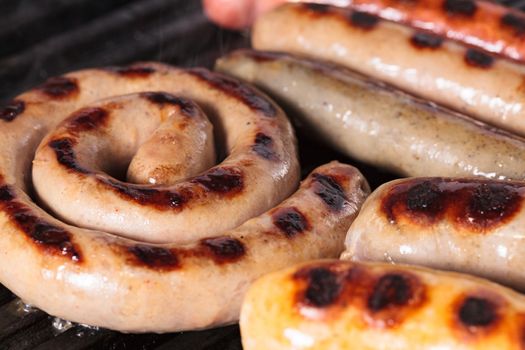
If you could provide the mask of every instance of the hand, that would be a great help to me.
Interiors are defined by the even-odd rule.
[[[221,26],[233,29],[239,29],[250,26],[256,18],[259,15],[285,2],[287,0],[203,0],[204,11],[209,19]]]

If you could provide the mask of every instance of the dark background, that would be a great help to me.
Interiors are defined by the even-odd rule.
[[[217,57],[235,48],[250,46],[248,33],[233,32],[220,29],[208,22],[202,14],[199,0],[21,0],[0,0],[0,103],[4,103],[25,90],[44,81],[48,77],[85,67],[117,65],[143,60],[157,60],[180,66],[202,66],[211,67]],[[37,350],[50,349],[215,349],[228,350],[241,349],[238,326],[231,326],[215,330],[157,335],[153,334],[127,335],[106,330],[97,330],[75,325],[61,333],[53,324],[53,318],[38,310],[24,311],[22,303],[6,289],[0,285],[0,349],[32,349]],[[351,160],[310,139],[298,128],[298,136],[303,175],[318,165],[334,159],[349,162],[359,167],[374,187],[392,178],[392,176]],[[521,8],[525,7],[525,0],[517,1],[501,1]]]

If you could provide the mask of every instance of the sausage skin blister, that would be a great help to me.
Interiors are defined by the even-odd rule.
[[[429,100],[445,105],[489,123],[525,136],[525,102],[524,85],[525,67],[510,61],[496,58],[484,52],[467,47],[435,35],[381,19],[370,14],[318,4],[287,4],[260,17],[253,26],[252,39],[254,48],[261,50],[280,51],[304,55],[337,63],[398,87]]]
[[[525,297],[506,288],[481,279],[456,273],[433,271],[425,268],[399,265],[356,263],[332,260],[326,260],[307,263],[267,275],[255,282],[249,290],[242,308],[240,324],[244,350],[313,349],[317,350],[348,349],[428,350],[433,349],[499,349],[504,350],[523,349],[525,336]]]
[[[199,68],[184,70],[161,64],[141,63],[132,66],[85,70],[50,79],[42,85],[18,96],[0,110],[0,282],[25,301],[53,315],[76,322],[129,332],[162,332],[205,328],[236,322],[242,298],[250,282],[265,273],[308,259],[339,255],[343,249],[344,235],[369,191],[366,181],[355,168],[334,162],[316,169],[293,196],[276,205],[296,189],[299,173],[294,133],[282,110],[256,89],[231,78]],[[192,129],[190,118],[198,125],[195,134],[199,139],[211,129],[201,118],[203,111],[208,115],[226,155],[223,161],[207,170],[171,184],[159,185],[129,183],[109,175],[106,171],[119,164],[126,164],[134,151],[141,150],[140,156],[157,151],[147,134],[170,146],[178,141],[172,131]],[[94,230],[73,226],[74,216],[83,217],[93,212],[96,219],[114,221],[116,229]],[[53,216],[33,202],[35,197],[51,212],[52,201],[66,202]],[[139,226],[136,233],[117,232],[120,226]],[[146,230],[166,227],[170,230],[155,233]],[[37,148],[33,177],[30,167]],[[200,140],[188,140],[190,147],[200,144]],[[162,154],[158,154],[161,166],[166,166]],[[67,218],[67,223],[57,220],[58,216]],[[103,209],[91,207],[98,201]],[[152,244],[159,241],[173,242],[168,244]]]
[[[408,95],[376,83],[344,68],[282,54],[240,50],[220,58],[216,64],[216,69],[254,84],[288,107],[293,115],[313,133],[344,153],[362,161],[408,176],[468,176],[472,175],[503,179],[523,179],[525,172],[525,144],[524,140],[443,108],[432,106]]]
[[[525,15],[520,11],[506,7],[494,2],[471,0],[445,0],[441,1],[429,0],[407,1],[375,0],[350,0],[347,6],[355,10],[377,15],[381,18],[401,23],[471,45],[519,61],[525,61],[525,45],[523,39],[523,32],[525,28]]]
[[[373,192],[365,204],[360,214],[348,232],[345,251],[341,258],[359,261],[381,261],[421,265],[435,268],[469,273],[487,278],[525,291],[525,272],[523,268],[525,253],[525,216],[523,204],[525,195],[525,184],[516,182],[496,181],[478,179],[440,178],[413,178],[392,181],[383,185]]]

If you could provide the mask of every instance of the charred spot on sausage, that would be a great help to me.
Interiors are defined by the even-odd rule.
[[[348,199],[343,189],[336,179],[330,176],[329,176],[316,173],[312,175],[313,181],[314,193],[319,196],[328,207],[333,210],[338,211],[342,210],[344,206],[348,201]]]
[[[227,167],[218,167],[210,170],[204,174],[194,178],[192,182],[200,184],[210,191],[225,194],[234,194],[240,192],[243,188],[243,173],[238,169]]]
[[[471,0],[445,0],[443,6],[445,10],[448,14],[455,15],[460,15],[469,17],[474,15],[477,9],[477,6],[475,2]]]
[[[443,38],[439,36],[433,34],[422,32],[416,32],[411,38],[411,43],[417,48],[424,48],[435,49],[439,48],[442,44],[443,42]]]
[[[242,84],[234,79],[221,75],[217,73],[213,73],[206,69],[200,68],[193,68],[188,70],[188,72],[227,94],[241,101],[253,110],[261,113],[267,117],[275,117],[277,114],[277,110],[273,104],[267,99],[260,95],[254,90],[246,84]]]
[[[229,237],[224,236],[222,237],[217,237],[209,238],[201,240],[201,245],[211,252],[212,257],[218,264],[234,262],[238,260],[245,255],[246,249],[243,243],[237,239]]]
[[[517,209],[516,207],[521,200],[521,197],[516,190],[504,184],[482,184],[476,188],[468,204],[468,216],[476,222],[490,220],[495,220],[506,217],[509,212],[513,212]]]
[[[132,78],[142,78],[147,77],[151,74],[155,72],[155,69],[151,67],[143,66],[131,66],[127,67],[108,67],[107,69],[120,75]]]
[[[274,151],[273,148],[274,141],[271,137],[263,133],[259,132],[256,135],[254,144],[252,146],[252,150],[261,157],[265,159],[272,160],[276,160],[277,156]]]
[[[70,138],[62,138],[60,139],[51,140],[48,145],[55,153],[58,163],[62,165],[68,169],[76,171],[80,173],[88,173],[88,171],[80,167],[77,163],[76,156],[74,150],[75,141]]]
[[[272,215],[273,221],[275,226],[279,228],[286,236],[290,238],[310,228],[310,225],[307,219],[297,208],[293,207],[287,208],[281,208],[275,211]]]
[[[437,186],[429,181],[426,181],[409,189],[407,193],[406,204],[408,210],[420,212],[425,212],[430,214],[438,212],[442,210],[443,208],[442,198],[441,197],[442,193]]]
[[[507,27],[512,29],[516,35],[521,35],[525,34],[525,17],[516,15],[517,14],[511,13],[509,12],[502,16],[500,22],[503,27]]]
[[[9,186],[5,185],[4,185],[0,187],[0,202],[8,202],[14,199],[15,197],[11,190]]]
[[[497,321],[498,315],[497,305],[489,300],[481,297],[469,296],[471,297],[466,297],[460,305],[458,313],[458,318],[463,325],[469,327],[486,327]]]
[[[12,100],[6,105],[2,107],[0,107],[0,119],[9,122],[13,121],[17,116],[24,112],[25,108],[25,102],[21,100]]]
[[[36,89],[41,91],[50,97],[55,98],[64,98],[70,96],[79,92],[79,88],[77,83],[75,79],[66,77],[53,77],[48,79],[45,83],[36,88]]]
[[[352,12],[350,16],[350,23],[356,27],[367,30],[373,29],[377,24],[379,21],[379,17],[363,12],[356,11]]]
[[[482,68],[486,69],[491,67],[494,62],[494,58],[488,54],[478,50],[472,49],[468,49],[465,54],[465,62],[469,65],[473,67]]]
[[[128,248],[129,253],[131,253],[134,258],[134,262],[138,265],[144,265],[150,268],[162,270],[170,270],[175,269],[180,267],[179,259],[178,258],[174,251],[166,248],[148,245],[136,245]]]
[[[372,292],[367,301],[367,307],[373,312],[377,312],[389,307],[403,306],[407,304],[413,296],[413,293],[410,280],[402,274],[388,274],[383,276],[382,276],[374,286]]]
[[[109,113],[105,109],[98,107],[92,107],[90,108],[85,108],[81,109],[76,112],[71,116],[71,120],[67,124],[67,129],[74,133],[93,130],[105,124],[107,120]]]
[[[315,3],[305,3],[304,6],[310,10],[316,12],[320,13],[324,13],[328,12],[330,8],[329,5],[325,4]]]
[[[319,268],[314,268],[308,271],[307,276],[308,281],[306,290],[304,293],[304,304],[320,308],[329,306],[335,302],[340,294],[342,289],[342,287],[337,277],[336,273],[326,268],[318,267]]]
[[[168,104],[178,106],[183,114],[189,117],[195,117],[199,112],[197,106],[189,100],[184,98],[178,97],[168,93],[164,92],[144,92],[140,95],[145,98],[151,102],[155,104],[162,105]]]
[[[165,209],[179,209],[190,199],[176,192],[168,190],[159,190],[150,188],[146,188],[140,185],[124,183],[120,182],[120,181],[108,178],[108,179],[99,180],[109,186],[120,194],[142,205],[152,205],[158,208]]]

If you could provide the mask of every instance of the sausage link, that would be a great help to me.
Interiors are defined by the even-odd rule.
[[[525,184],[516,182],[451,178],[411,178],[413,179],[396,180],[383,185],[374,192],[364,206],[361,214],[348,231],[343,259],[380,261],[415,264],[441,269],[459,271],[481,276],[525,291],[525,274],[523,267],[525,252],[524,238],[525,214],[523,204],[525,196]]]
[[[281,54],[242,50],[223,57],[217,61],[216,69],[255,84],[291,110],[290,114],[298,118],[300,124],[309,127],[313,135],[318,135],[337,149],[359,160],[389,169],[402,175],[413,176],[466,176],[473,175],[504,179],[523,179],[525,172],[525,141],[443,108],[433,106],[383,85],[378,84],[340,67]]]
[[[328,6],[305,4],[287,4],[257,19],[251,35],[255,49],[296,53],[334,62],[386,82],[429,100],[448,106],[456,110],[518,134],[525,135],[525,102],[524,85],[525,67],[516,63],[495,57],[485,52],[470,48],[434,35],[380,19],[370,14]]]
[[[356,263],[332,260],[324,260],[307,263],[267,275],[255,282],[249,290],[242,308],[240,324],[244,350],[324,349],[386,349],[393,350],[418,349],[422,350],[439,349],[487,349],[516,350],[523,349],[525,336],[525,297],[503,287],[478,278],[454,273],[434,271],[425,268],[399,265]]]
[[[183,70],[160,64],[142,63],[126,67],[84,70],[51,79],[42,85],[17,97],[0,111],[0,282],[24,300],[53,315],[73,321],[128,332],[163,332],[211,327],[237,321],[242,296],[250,282],[266,272],[284,267],[291,263],[324,256],[337,256],[343,249],[344,235],[369,191],[368,185],[356,169],[336,162],[319,168],[303,182],[297,193],[276,207],[270,209],[295,190],[299,174],[294,133],[282,110],[260,92],[231,78],[202,69]],[[154,145],[171,147],[187,134],[197,135],[195,140],[185,140],[181,144],[202,149],[202,138],[212,132],[202,113],[209,115],[223,162],[207,170],[171,184],[157,186],[128,183],[113,176],[125,176],[125,166],[136,150],[139,159],[152,152],[156,160],[152,165],[139,162],[139,168],[154,169],[174,167]],[[85,219],[91,213],[95,218],[74,226],[77,219]],[[102,220],[109,220],[114,228],[104,230]],[[33,202],[35,197],[54,217]],[[203,160],[209,162],[210,154],[203,149]],[[137,232],[119,231],[125,226]]]

